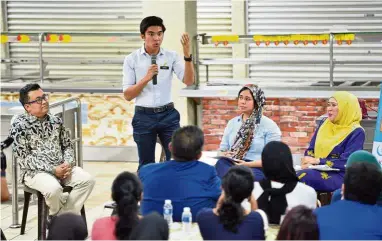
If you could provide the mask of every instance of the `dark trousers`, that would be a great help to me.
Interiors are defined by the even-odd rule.
[[[220,158],[215,165],[216,171],[217,171],[217,175],[221,178],[226,174],[231,167],[235,165],[232,162],[225,158]],[[260,181],[266,178],[261,168],[250,168],[252,171],[254,175],[255,179],[255,181]],[[250,160],[246,160],[244,161],[250,162]]]
[[[173,132],[180,127],[179,123],[180,119],[180,115],[178,111],[174,108],[172,108],[159,113],[157,113],[141,110],[136,110],[132,121],[134,142],[135,141],[138,149],[139,161],[139,165],[138,170],[144,165],[151,163],[155,163],[155,151],[157,136],[159,138],[164,148],[166,156],[166,160],[171,160],[171,154],[168,148]]]

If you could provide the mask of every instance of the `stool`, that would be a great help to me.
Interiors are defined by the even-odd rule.
[[[321,204],[321,206],[329,205],[331,202],[332,192],[323,192],[317,191],[317,200],[319,200]]]
[[[46,240],[47,219],[49,207],[46,205],[44,197],[41,192],[38,191],[30,188],[25,185],[24,186],[24,203],[22,220],[20,233],[21,235],[25,234],[25,230],[28,211],[29,208],[30,198],[32,194],[36,194],[38,198],[38,240]],[[84,219],[85,225],[87,225],[86,220],[85,207],[83,206],[81,210],[81,215]],[[68,186],[63,186],[63,192],[68,192],[69,194],[72,190],[72,187]]]

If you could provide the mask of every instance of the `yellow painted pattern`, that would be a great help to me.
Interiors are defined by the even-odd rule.
[[[135,145],[133,138],[133,131],[131,123],[134,113],[134,102],[125,100],[122,95],[81,94],[68,94],[62,93],[60,94],[51,94],[49,99],[50,103],[65,99],[72,97],[79,97],[82,104],[87,106],[87,123],[82,125],[83,143],[84,145],[93,146],[131,146]],[[1,93],[1,101],[18,102],[18,94],[12,93]]]
[[[314,157],[314,151],[313,150],[309,150],[307,153],[308,156]]]
[[[298,179],[301,179],[308,174],[304,173],[306,172],[302,173],[298,176]]]
[[[330,167],[333,167],[334,163],[331,161],[326,161],[326,165]]]
[[[332,178],[328,175],[329,174],[325,172],[321,172],[321,178],[325,180],[330,179],[328,178]]]

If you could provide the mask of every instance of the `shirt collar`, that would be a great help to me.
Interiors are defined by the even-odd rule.
[[[143,43],[143,45],[140,49],[140,54],[142,55],[146,54],[150,56],[145,50],[144,45]],[[158,54],[159,55],[163,55],[164,54],[164,50],[161,46],[160,48],[160,50]]]
[[[32,115],[28,113],[26,113],[26,116],[29,122],[32,123],[40,120],[40,119],[35,116]],[[41,120],[42,121],[49,121],[50,119],[50,118],[49,114],[47,114],[44,119]]]

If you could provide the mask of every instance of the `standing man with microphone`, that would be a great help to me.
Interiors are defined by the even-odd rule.
[[[133,136],[138,148],[139,162],[138,171],[143,165],[155,162],[155,150],[156,142],[158,135],[165,150],[167,160],[171,160],[171,154],[168,148],[173,132],[180,127],[180,114],[175,108],[171,98],[171,91],[173,72],[176,74],[177,78],[188,86],[194,84],[194,71],[190,46],[190,39],[188,33],[182,34],[181,41],[184,57],[180,57],[176,52],[163,49],[161,45],[164,35],[166,29],[161,18],[154,16],[150,16],[145,18],[141,21],[140,28],[141,37],[145,44],[139,49],[133,52],[125,58],[123,68],[123,91],[125,99],[130,101],[136,98],[135,109],[135,113],[132,121],[133,131]]]

